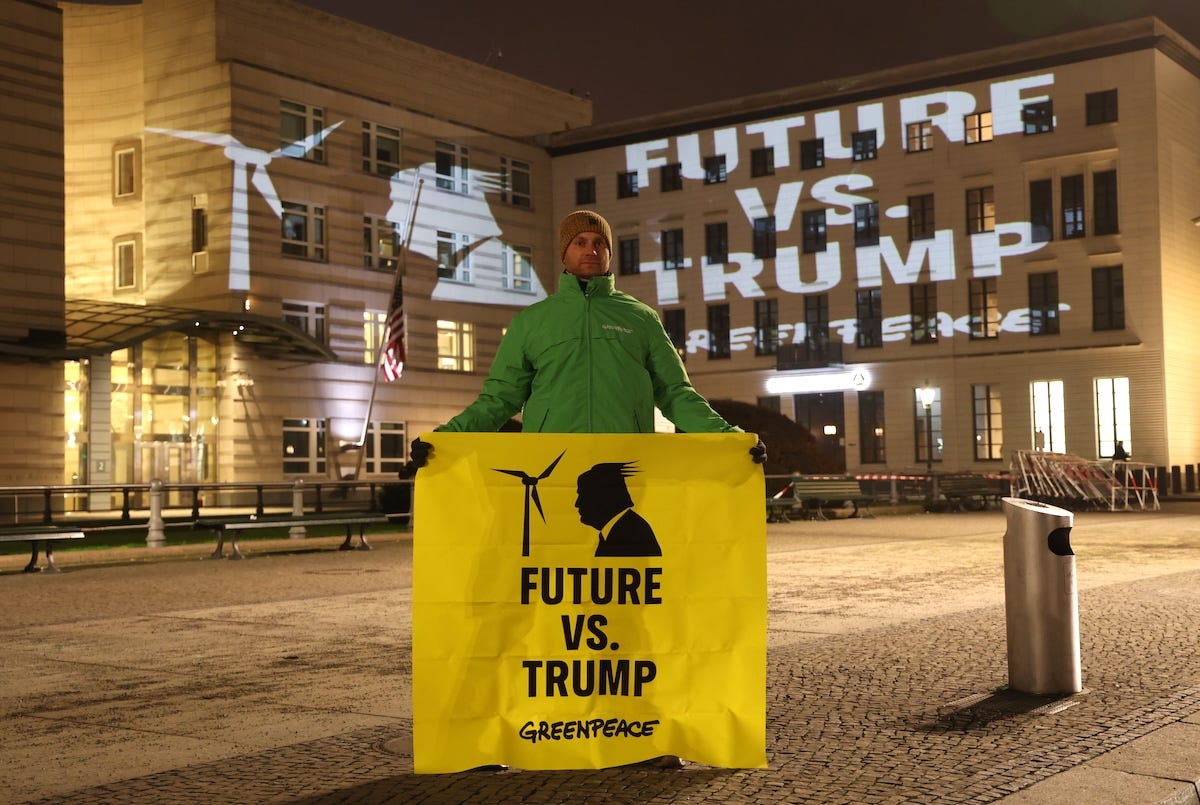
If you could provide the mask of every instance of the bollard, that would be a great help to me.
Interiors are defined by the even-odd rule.
[[[1014,690],[1037,695],[1078,693],[1082,690],[1077,586],[1075,559],[1069,540],[1074,515],[1067,510],[1030,500],[1005,496],[1002,501],[1007,523],[1003,541],[1009,687]]]
[[[296,517],[302,517],[304,514],[303,501],[303,479],[296,479],[293,486],[292,499],[292,515]],[[304,539],[306,536],[306,528],[302,525],[294,525],[289,530],[289,537],[292,539]]]
[[[147,547],[161,547],[165,544],[164,521],[162,516],[163,502],[163,484],[161,480],[153,479],[149,487],[149,505],[148,528],[146,541]]]

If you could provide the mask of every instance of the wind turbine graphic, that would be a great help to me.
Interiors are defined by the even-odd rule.
[[[278,219],[283,217],[283,207],[265,167],[277,156],[302,157],[319,144],[344,121],[340,121],[317,133],[280,147],[270,152],[244,145],[230,134],[147,127],[147,131],[183,139],[191,140],[224,148],[224,156],[234,163],[229,269],[231,290],[249,291],[249,230],[247,172],[252,173],[249,180],[263,197]]]
[[[520,478],[525,488],[523,533],[522,556],[529,556],[530,538],[530,502],[531,498],[544,522],[546,522],[544,513],[537,490],[537,485],[539,481],[548,477],[565,454],[565,449],[542,473],[535,478],[520,470],[493,469],[498,472]]]

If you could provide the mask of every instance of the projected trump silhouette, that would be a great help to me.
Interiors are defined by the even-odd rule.
[[[599,530],[599,541],[595,554],[598,557],[662,556],[661,548],[649,523],[632,509],[633,504],[624,479],[635,474],[634,462],[611,462],[597,464],[578,476],[576,506],[582,523]]]

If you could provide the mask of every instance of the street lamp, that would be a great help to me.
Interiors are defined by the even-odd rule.
[[[932,408],[936,395],[936,389],[930,386],[927,381],[919,391],[921,404],[923,405],[925,414],[926,458],[927,475],[930,479],[930,503],[932,504],[937,498],[936,480],[933,475],[932,468],[933,439],[932,428]]]

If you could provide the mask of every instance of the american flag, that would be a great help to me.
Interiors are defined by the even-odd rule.
[[[395,286],[384,328],[385,347],[380,366],[384,376],[389,382],[400,379],[406,359],[406,349],[405,314],[403,304],[403,278],[398,274],[396,278]]]

